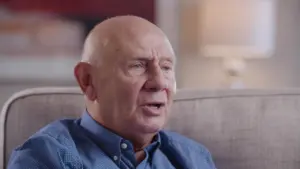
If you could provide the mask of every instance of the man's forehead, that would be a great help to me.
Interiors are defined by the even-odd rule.
[[[173,60],[174,60],[174,52],[170,43],[166,37],[159,37],[159,38],[155,35],[151,37],[151,35],[147,35],[140,38],[134,38],[127,40],[121,41],[123,42],[119,44],[122,45],[119,47],[124,54],[127,54],[132,57],[158,57],[162,59]]]
[[[166,61],[175,62],[175,57],[173,53],[169,50],[167,50],[164,48],[147,48],[149,49],[143,48],[131,48],[131,50],[128,50],[124,51],[123,55],[124,59],[131,60],[161,60]]]

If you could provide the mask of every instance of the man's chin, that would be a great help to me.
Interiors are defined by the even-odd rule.
[[[163,124],[143,123],[139,123],[141,124],[137,125],[135,130],[137,130],[142,133],[148,134],[155,133],[160,132],[158,131],[162,130],[163,126]]]
[[[163,129],[163,128],[165,124],[165,119],[162,117],[156,117],[152,118],[144,118],[141,120],[137,121],[136,125],[134,126],[134,130],[137,130],[138,132],[147,134],[156,133]]]

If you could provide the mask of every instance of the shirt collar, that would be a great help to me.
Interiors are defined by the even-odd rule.
[[[82,116],[80,122],[80,126],[84,128],[84,129],[88,131],[88,135],[93,139],[98,146],[113,159],[114,159],[116,155],[119,159],[115,161],[118,163],[121,155],[121,143],[126,143],[133,151],[133,147],[130,141],[126,140],[109,130],[99,123],[94,120],[89,114],[86,110]],[[159,148],[161,144],[161,140],[160,133],[158,133],[154,138],[152,143],[144,149],[149,153],[150,156],[152,156],[153,152]]]
[[[107,129],[103,126],[97,122],[91,117],[87,111],[85,111],[81,118],[80,125],[89,132],[89,135],[101,149],[111,157],[114,158],[114,156],[115,156],[119,157],[121,152],[120,145],[123,139],[119,136]]]
[[[158,148],[159,148],[161,144],[161,140],[160,133],[158,133],[154,138],[151,144],[145,148],[146,151],[151,154]]]

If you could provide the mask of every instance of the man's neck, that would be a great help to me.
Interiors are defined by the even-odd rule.
[[[155,138],[155,134],[150,134],[148,135],[144,135],[143,137],[135,139],[130,140],[132,143],[134,147],[135,155],[136,159],[138,164],[144,160],[146,156],[146,154],[144,150],[146,147],[152,143],[154,138]]]
[[[144,150],[140,150],[142,151],[135,152],[135,156],[138,164],[140,163],[145,159],[146,155],[146,154]]]
[[[124,138],[127,139],[133,144],[133,145],[135,153],[136,152],[143,150],[145,148],[152,143],[155,136],[155,133],[151,133],[153,134],[148,134],[140,135],[132,137],[125,138],[127,137]]]

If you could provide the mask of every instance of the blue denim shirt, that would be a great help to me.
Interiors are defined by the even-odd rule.
[[[129,141],[124,139],[105,128],[92,119],[86,112],[80,119],[68,119],[56,121],[43,128],[31,137],[22,145],[16,148],[12,154],[8,165],[8,169],[56,169],[60,168],[67,169],[153,169],[215,169],[211,156],[207,149],[201,145],[183,136],[172,132],[162,131],[157,134],[152,143],[144,149],[146,157],[143,161],[138,164],[136,160],[132,145]]]

